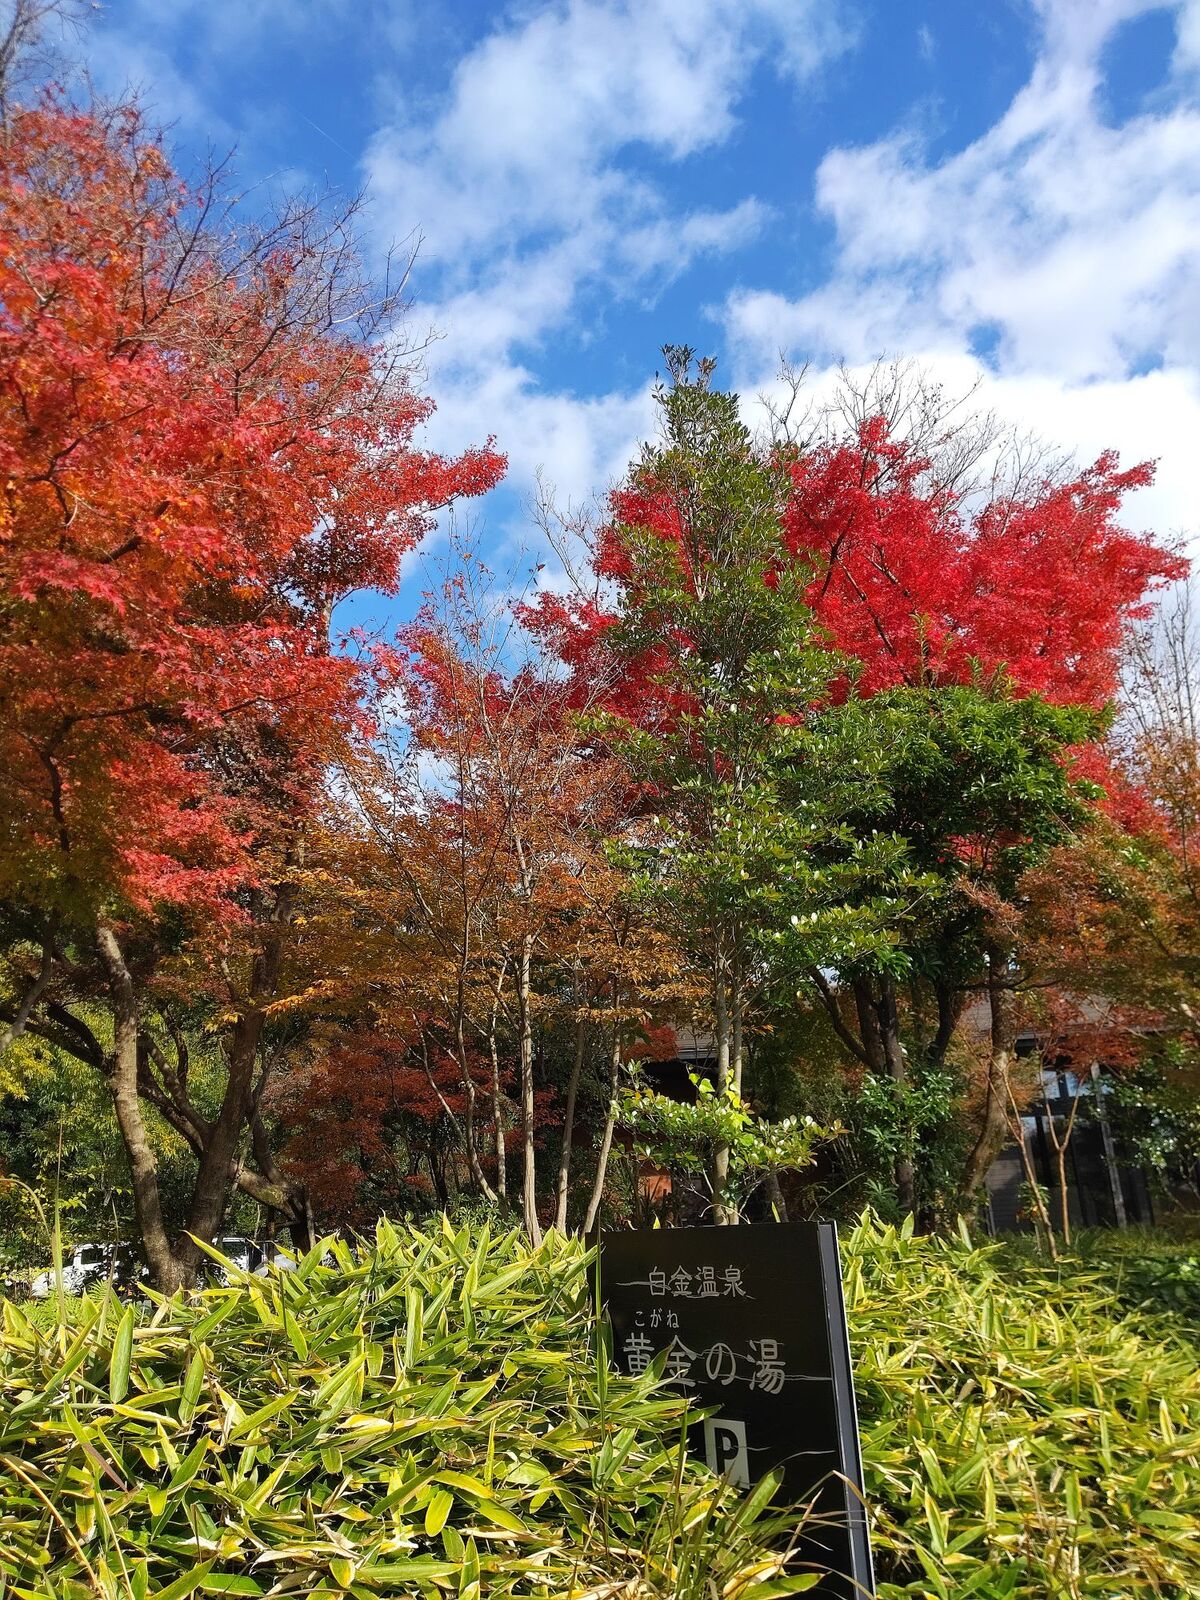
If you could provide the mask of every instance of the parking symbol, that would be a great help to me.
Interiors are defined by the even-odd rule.
[[[742,1421],[718,1417],[709,1417],[703,1422],[705,1458],[710,1469],[737,1487],[749,1489],[750,1481],[745,1425]]]

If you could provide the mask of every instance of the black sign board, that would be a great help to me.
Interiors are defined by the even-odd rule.
[[[733,1482],[747,1487],[778,1467],[784,1472],[779,1499],[814,1506],[800,1533],[799,1562],[827,1567],[832,1574],[811,1593],[846,1600],[874,1595],[867,1527],[860,1494],[862,1479],[848,1340],[834,1224],[804,1223],[608,1232],[601,1236],[601,1294],[612,1328],[614,1357],[620,1369],[637,1375],[665,1351],[665,1375],[700,1408],[712,1412],[691,1431],[692,1448]]]

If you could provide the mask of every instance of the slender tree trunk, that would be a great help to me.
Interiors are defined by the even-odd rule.
[[[577,1097],[584,1057],[585,1041],[585,1030],[582,1020],[577,1020],[575,1028],[574,1054],[567,1092],[557,1185],[555,1227],[561,1232],[566,1232],[568,1196],[573,1134]]]
[[[614,1133],[621,1058],[621,1030],[618,1023],[614,1028],[610,1056],[609,1101],[599,1149],[591,1196],[589,1200],[584,1225],[584,1234],[590,1233],[596,1225],[600,1210]]]
[[[1070,1248],[1071,1238],[1068,1186],[1066,1170],[1066,1157],[1067,1151],[1065,1142],[1061,1144],[1055,1143],[1055,1163],[1060,1209],[1060,1230],[1064,1245]]]
[[[719,1095],[723,1095],[731,1082],[731,1031],[727,982],[727,968],[722,947],[718,946],[714,990],[714,1004],[716,1040],[716,1088]],[[729,1177],[730,1153],[728,1145],[720,1144],[714,1152],[712,1181],[714,1193],[714,1221],[719,1225],[727,1225],[732,1221],[724,1196]]]
[[[731,966],[729,993],[730,1063],[730,1080],[737,1095],[741,1096],[744,1072],[744,1005],[740,961],[735,953]],[[732,1226],[741,1224],[741,1208],[735,1205],[728,1208],[727,1223]]]
[[[463,1132],[469,1171],[473,1182],[490,1205],[495,1202],[497,1197],[482,1168],[475,1140],[475,1117],[477,1090],[470,1069],[466,1044],[464,1020],[465,1002],[460,993],[455,1020],[455,1052],[464,1093]]]
[[[116,1119],[130,1164],[135,1213],[145,1255],[156,1287],[170,1295],[183,1285],[183,1272],[172,1250],[163,1219],[155,1159],[147,1137],[138,1090],[138,1013],[133,981],[115,932],[104,922],[97,924],[97,942],[107,978],[115,1032],[109,1079]]]
[[[878,1029],[886,1069],[893,1086],[902,1138],[907,1140],[908,1134],[904,1102],[908,1081],[907,1063],[899,1032],[899,1020],[894,985],[890,978],[886,977],[881,982],[877,1005]],[[895,1160],[895,1182],[898,1203],[902,1211],[911,1212],[915,1209],[915,1168],[911,1152],[903,1147]]]
[[[473,1116],[474,1104],[474,1084],[470,1076],[464,1035],[462,1029],[462,1016],[460,1011],[456,1028],[455,1045],[461,1080],[470,1084],[470,1091],[465,1094],[466,1107],[464,1123],[460,1122],[438,1085],[429,1060],[428,1041],[423,1028],[420,1037],[423,1069],[428,1083],[436,1096],[455,1136],[464,1147],[472,1181],[490,1204],[497,1199],[483,1172],[475,1145]]]
[[[767,1196],[776,1220],[785,1223],[789,1221],[788,1209],[777,1172],[771,1170],[765,1181]]]
[[[450,1195],[445,1172],[441,1162],[437,1159],[434,1151],[431,1147],[426,1153],[426,1157],[429,1167],[431,1177],[438,1200],[444,1210],[450,1204]]]
[[[1041,1189],[1028,1149],[1022,1117],[1012,1089],[1011,1080],[1006,1074],[1003,1086],[1005,1093],[1010,1132],[1017,1143],[1022,1166],[1034,1209],[1035,1221],[1043,1230],[1051,1259],[1057,1262],[1058,1254],[1052,1223],[1044,1202]]]
[[[503,1104],[501,1090],[501,1076],[497,1036],[498,1018],[504,974],[504,967],[502,963],[497,979],[489,1023],[488,1043],[491,1068],[491,1089],[495,1156],[496,1162],[496,1190],[501,1201],[507,1201],[507,1151],[503,1118]]]
[[[1016,1029],[1016,997],[1011,982],[1008,953],[994,944],[988,947],[988,975],[987,986],[990,1016],[990,1043],[984,1106],[980,1129],[964,1170],[961,1187],[964,1196],[971,1199],[981,1188],[989,1168],[1003,1146],[1009,1130],[1008,1113],[1009,1079],[1015,1051]]]
[[[29,1019],[49,985],[53,970],[53,945],[49,942],[44,944],[39,969],[22,999],[12,1021],[0,1034],[0,1056],[4,1053],[15,1040],[22,1036],[27,1026]]]
[[[1069,1198],[1066,1165],[1067,1155],[1075,1125],[1079,1102],[1078,1085],[1071,1099],[1070,1109],[1064,1121],[1064,1128],[1060,1134],[1054,1115],[1047,1106],[1047,1125],[1054,1153],[1060,1210],[1060,1229],[1064,1244],[1069,1247],[1071,1242],[1071,1226],[1069,1210]],[[1060,1096],[1065,1097],[1065,1084],[1063,1078],[1059,1073]]]
[[[731,1070],[732,1083],[737,1094],[741,1096],[744,1073],[744,999],[740,959],[735,956],[732,966],[730,988]]]
[[[532,1244],[540,1244],[542,1236],[536,1201],[536,1155],[534,1118],[535,1114],[531,998],[532,935],[526,934],[522,939],[518,981],[519,1041],[521,1089],[521,1115],[523,1150],[522,1212],[525,1227]]]
[[[1099,1064],[1092,1061],[1090,1069],[1097,1120],[1100,1129],[1105,1161],[1114,1208],[1114,1218],[1118,1229],[1125,1229],[1128,1224],[1117,1154],[1111,1126],[1104,1103],[1104,1092]]]

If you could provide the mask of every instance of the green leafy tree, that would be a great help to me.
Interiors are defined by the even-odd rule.
[[[841,1134],[841,1126],[821,1127],[813,1118],[789,1116],[772,1123],[757,1115],[730,1083],[721,1091],[706,1077],[690,1075],[698,1098],[689,1105],[637,1081],[621,1095],[619,1115],[622,1126],[631,1133],[637,1153],[663,1163],[694,1192],[704,1196],[727,1219],[741,1216],[744,1206],[760,1187],[776,1185],[782,1173],[804,1170],[813,1164],[816,1146]],[[724,1166],[718,1169],[715,1158],[718,1151],[725,1152]],[[714,1188],[717,1170],[722,1172],[722,1188]]]
[[[658,390],[660,436],[643,451],[612,501],[613,519],[601,535],[596,568],[617,589],[615,619],[602,638],[606,661],[623,663],[619,689],[592,723],[596,735],[622,756],[636,782],[640,803],[619,848],[639,897],[672,929],[706,990],[713,1040],[718,1100],[741,1095],[749,1032],[768,997],[779,960],[794,964],[866,962],[889,947],[891,923],[910,886],[901,844],[881,834],[854,835],[836,814],[850,786],[827,787],[828,770],[838,765],[837,724],[809,733],[814,707],[826,703],[843,665],[817,630],[805,594],[811,574],[789,555],[781,529],[790,484],[784,455],[756,443],[740,417],[737,397],[711,387],[712,363],[694,365],[688,349],[667,349],[670,382]],[[722,1200],[730,1179],[730,1146],[715,1142],[712,1181],[717,1220],[737,1220]]]
[[[968,685],[893,689],[836,709],[838,747],[859,752],[852,769],[854,789],[843,810],[844,829],[856,842],[879,834],[890,839],[922,887],[893,921],[891,943],[846,961],[810,966],[805,981],[842,1045],[873,1080],[866,1097],[882,1114],[872,1125],[875,1143],[891,1150],[897,1203],[902,1210],[930,1209],[976,1189],[1007,1132],[1007,1092],[1018,1022],[1018,991],[1023,978],[1018,939],[1022,878],[1088,818],[1099,790],[1073,773],[1072,749],[1099,733],[1099,718],[1087,709],[1052,705],[1035,696],[1015,697],[1002,679]],[[944,1133],[936,1108],[962,1113],[962,1094],[955,1094],[950,1059],[965,1004],[975,993],[986,996],[990,1040],[975,1126],[963,1128],[962,1167],[952,1183],[943,1163],[930,1163],[941,1181],[922,1183],[922,1158]],[[887,884],[863,881],[867,896],[886,898]],[[873,1086],[891,1084],[890,1105]]]

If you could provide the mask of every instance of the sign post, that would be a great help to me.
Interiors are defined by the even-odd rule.
[[[665,1351],[664,1376],[709,1415],[690,1431],[691,1447],[713,1470],[745,1489],[776,1468],[783,1470],[780,1499],[813,1505],[798,1536],[797,1561],[829,1569],[830,1575],[811,1593],[834,1600],[858,1600],[874,1594],[847,1332],[835,1227],[831,1222],[608,1232],[600,1237],[600,1293],[612,1327],[614,1360],[623,1371],[637,1375]]]

